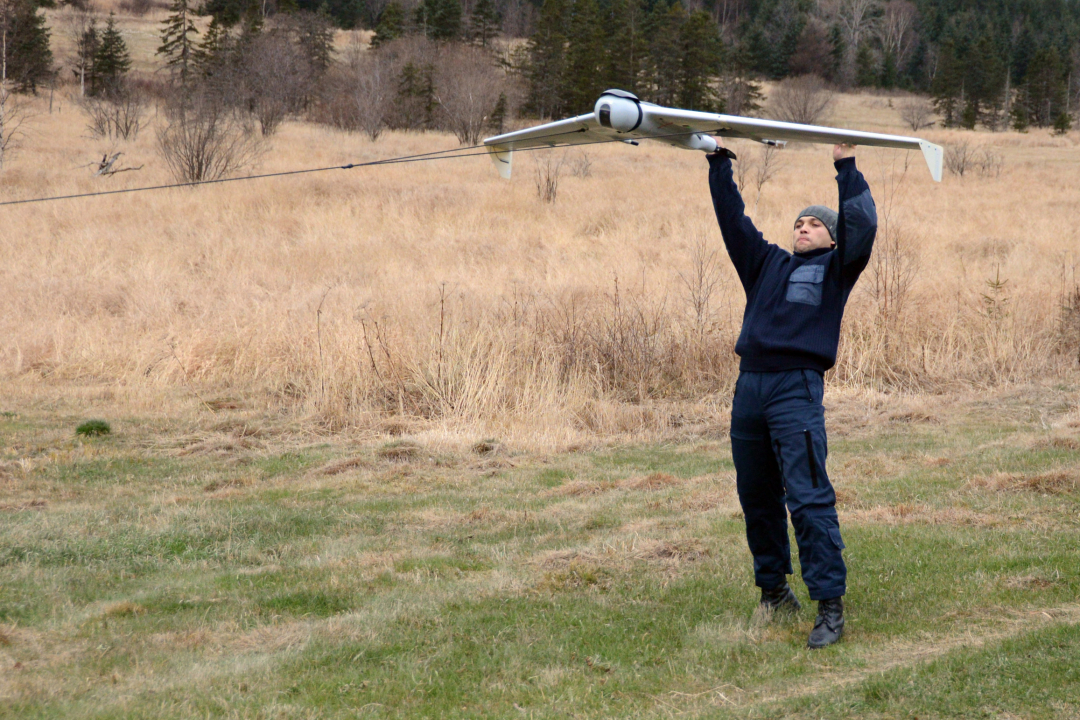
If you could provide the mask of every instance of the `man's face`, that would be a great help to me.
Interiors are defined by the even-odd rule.
[[[793,248],[795,252],[806,252],[820,248],[830,248],[835,246],[827,228],[818,218],[811,216],[803,216],[796,221],[793,233]]]

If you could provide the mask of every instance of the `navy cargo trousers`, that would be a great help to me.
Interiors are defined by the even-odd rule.
[[[811,600],[831,599],[846,594],[846,568],[841,552],[844,546],[840,533],[834,492],[825,470],[827,450],[823,404],[823,376],[815,370],[790,370],[777,372],[742,372],[738,378],[733,402],[731,426],[732,453],[737,475],[737,489],[745,520],[748,545],[753,556],[756,585],[767,590],[781,585],[792,570],[787,525],[788,509],[795,531],[802,573]]]

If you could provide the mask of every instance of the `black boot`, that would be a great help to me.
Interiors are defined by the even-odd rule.
[[[775,612],[794,613],[802,608],[796,596],[788,584],[785,582],[776,588],[768,589],[762,588],[761,595],[760,606],[765,609]]]
[[[813,629],[809,636],[808,647],[813,649],[822,648],[835,643],[840,640],[844,628],[843,605],[842,597],[819,601],[818,612]]]

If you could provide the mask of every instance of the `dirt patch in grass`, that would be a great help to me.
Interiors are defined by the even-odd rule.
[[[696,491],[679,501],[678,505],[679,509],[695,512],[705,512],[719,508],[734,509],[739,507],[733,490],[729,489],[725,491]]]
[[[890,505],[878,505],[852,510],[845,513],[841,521],[864,524],[902,525],[907,524],[926,524],[976,527],[989,527],[1007,524],[1009,520],[1000,516],[958,508],[935,509],[921,504],[901,503]]]
[[[49,503],[43,499],[35,499],[21,503],[0,503],[0,511],[15,512],[29,510],[40,510],[45,508]]]
[[[318,474],[329,476],[340,474],[354,469],[368,467],[368,459],[362,456],[355,457],[338,460],[325,465],[317,471]]]
[[[222,478],[216,479],[208,483],[203,487],[203,491],[207,493],[212,493],[228,489],[237,489],[249,486],[254,483],[251,477],[236,477],[234,478]]]
[[[1006,587],[1014,589],[1024,589],[1039,590],[1049,588],[1055,585],[1056,581],[1048,578],[1032,575],[1010,576],[1005,582]]]
[[[892,423],[931,424],[940,424],[942,421],[940,417],[924,410],[909,410],[891,413],[887,415],[887,420]]]
[[[126,617],[140,615],[146,613],[146,608],[132,601],[123,601],[107,605],[102,614],[106,617]]]
[[[574,559],[566,565],[546,572],[536,586],[538,590],[552,592],[562,592],[592,588],[605,588],[610,584],[612,573],[608,567],[579,559]]]
[[[677,564],[685,562],[693,562],[698,561],[710,555],[709,549],[697,538],[671,541],[667,540],[654,541],[648,544],[635,555],[636,559],[648,561],[658,561]]]
[[[1014,473],[1000,472],[992,475],[973,478],[965,485],[965,489],[1013,492],[1031,492],[1047,495],[1053,495],[1077,492],[1080,488],[1080,471],[1072,470],[1055,470],[1039,473]]]
[[[1056,436],[1040,438],[1032,442],[1030,446],[1032,450],[1057,450],[1080,451],[1080,437],[1072,435],[1066,436]]]
[[[377,451],[377,455],[382,459],[392,462],[402,463],[407,462],[411,462],[420,458],[423,452],[423,448],[418,444],[406,441],[401,441],[384,446]]]
[[[262,443],[247,437],[239,437],[227,436],[210,438],[188,445],[180,449],[177,454],[181,456],[203,455],[210,456],[225,456],[246,451],[264,448]]]
[[[573,480],[543,494],[546,496],[559,496],[564,497],[571,496],[576,497],[597,495],[618,488],[618,483],[611,481],[599,481]]]
[[[681,481],[671,474],[660,472],[655,472],[642,477],[634,478],[623,481],[618,485],[621,487],[634,490],[661,490],[679,484]]]

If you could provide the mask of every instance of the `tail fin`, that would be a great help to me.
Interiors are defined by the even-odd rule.
[[[502,179],[510,179],[512,168],[512,156],[513,150],[504,146],[491,145],[487,148],[492,160],[496,166]]]
[[[920,139],[919,144],[925,159],[929,167],[933,180],[940,182],[942,178],[943,150],[941,146]]]

